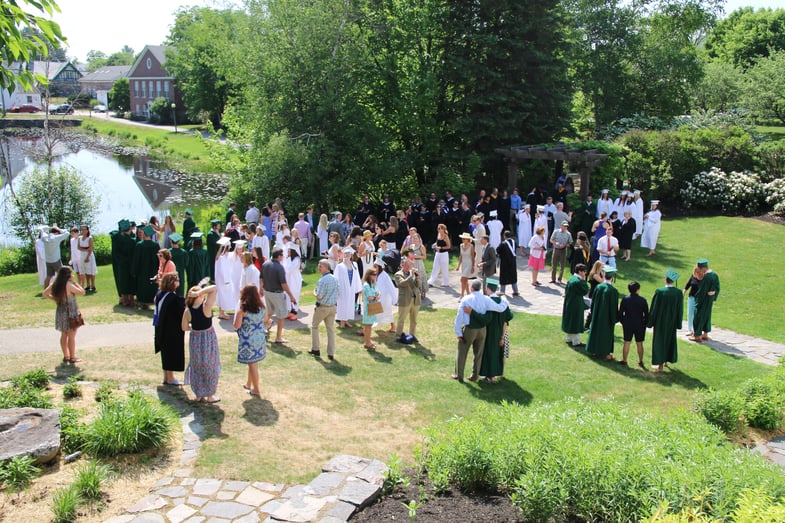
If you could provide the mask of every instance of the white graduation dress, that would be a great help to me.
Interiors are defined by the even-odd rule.
[[[361,277],[356,263],[351,262],[353,273],[351,280],[349,278],[349,270],[344,261],[336,265],[334,275],[338,281],[339,287],[339,294],[337,302],[336,317],[337,321],[350,321],[355,319],[355,295],[362,290]]]

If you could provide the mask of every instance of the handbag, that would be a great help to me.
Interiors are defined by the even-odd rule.
[[[369,302],[368,301],[367,310],[368,315],[372,315],[381,314],[383,311],[383,306],[381,302],[377,301]]]
[[[68,301],[66,301],[66,306],[68,318],[69,328],[71,330],[75,330],[81,326],[85,323],[83,318],[81,312],[77,312],[77,316],[71,316],[71,309],[70,305]]]

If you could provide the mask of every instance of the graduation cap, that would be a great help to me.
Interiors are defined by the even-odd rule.
[[[203,233],[199,231],[195,231],[197,232],[193,232],[190,236],[191,239],[200,239],[203,237]],[[171,239],[171,234],[170,237]]]
[[[185,215],[191,216],[193,213],[193,211],[189,208],[188,208],[184,210]]]
[[[697,262],[696,261],[698,267],[708,267],[709,261],[708,259],[702,258],[700,259],[698,259]]]
[[[355,252],[355,251],[352,247],[348,246],[342,249],[342,253],[347,254],[354,254]]]
[[[605,272],[606,279],[609,279],[615,276],[618,270],[614,267],[609,266],[605,266],[603,269],[604,274]]]
[[[178,243],[182,241],[183,237],[180,233],[174,232],[169,235],[169,238],[172,243]]]
[[[118,223],[118,229],[120,232],[124,232],[130,229],[131,228],[131,224],[129,220],[125,219],[121,219]]]
[[[210,222],[211,225],[221,224],[221,220],[219,219],[211,219]]]
[[[658,200],[651,200],[651,202],[650,202],[652,206],[657,205],[659,205],[660,201]]]
[[[498,212],[495,210],[491,210],[489,214],[491,218],[492,217],[496,217],[498,216]]]
[[[607,189],[602,189],[601,194],[608,194],[609,192],[609,190]]]
[[[145,225],[147,226],[142,227],[143,233],[144,231],[145,236],[152,237],[154,234],[154,229],[149,225]]]
[[[674,282],[674,283],[679,279],[680,275],[676,271],[672,269],[668,269],[665,274],[666,278],[672,282]]]
[[[219,245],[223,246],[229,244],[231,241],[232,240],[228,237],[225,236],[220,238],[216,241],[217,246],[218,245]]]
[[[244,247],[248,242],[245,240],[236,240],[232,243],[234,243],[235,248],[240,247]]]
[[[499,285],[499,280],[494,278],[487,278],[486,281],[486,287],[495,292],[498,289]]]

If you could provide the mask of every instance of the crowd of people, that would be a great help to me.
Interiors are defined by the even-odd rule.
[[[589,194],[578,210],[569,210],[565,182],[559,179],[553,196],[535,186],[524,199],[517,191],[481,190],[478,199],[471,203],[467,195],[417,198],[400,209],[387,197],[375,205],[366,194],[353,213],[322,213],[317,219],[311,206],[290,222],[280,198],[258,209],[252,200],[242,220],[233,202],[222,219],[212,219],[206,236],[196,225],[188,208],[180,229],[171,215],[160,226],[157,216],[139,224],[123,219],[112,233],[112,265],[120,305],[154,310],[156,352],[161,352],[164,385],[182,385],[173,372],[183,372],[198,401],[215,402],[221,365],[212,323],[214,306],[219,320],[231,320],[238,333],[238,362],[249,365],[246,388],[251,395],[260,395],[258,363],[265,357],[268,335],[273,343],[287,343],[283,336],[285,322],[298,319],[303,267],[308,259],[317,258],[320,277],[314,292],[317,303],[311,322],[312,336],[310,355],[321,357],[319,325],[324,323],[327,333],[327,358],[336,359],[335,328],[357,329],[366,350],[375,351],[372,325],[387,325],[400,343],[416,343],[417,314],[429,288],[449,285],[450,253],[456,253],[461,285],[455,328],[458,343],[453,379],[463,381],[469,345],[475,354],[470,381],[483,377],[490,383],[503,377],[504,358],[510,348],[507,327],[512,317],[505,295],[507,286],[519,297],[517,257],[527,257],[534,288],[541,285],[537,278],[551,256],[551,283],[563,284],[565,269],[572,275],[566,283],[563,326],[569,345],[581,347],[580,334],[589,329],[588,352],[607,359],[612,353],[613,323],[622,321],[625,343],[621,363],[626,364],[630,341],[635,336],[641,365],[644,327],[655,326],[655,333],[670,329],[655,311],[682,318],[674,304],[664,305],[674,293],[656,292],[651,311],[632,281],[629,296],[621,301],[612,283],[618,257],[630,261],[632,240],[641,236],[641,244],[654,256],[661,218],[657,200],[645,214],[640,191],[624,191],[613,201],[604,189],[597,204]],[[46,294],[62,305],[78,310],[74,296],[94,291],[95,259],[88,226],[72,232],[72,261],[79,283],[69,276]],[[690,297],[690,322],[695,317],[692,339],[702,341],[710,329],[710,308],[705,305],[720,289],[703,290],[706,271],[698,266],[685,291]],[[41,232],[41,252],[47,279],[58,271],[59,244],[69,235],[53,227]],[[655,335],[656,367],[675,361],[675,338]],[[63,339],[64,361],[75,361],[75,330]],[[185,366],[184,332],[189,331],[189,365]],[[433,271],[429,278],[423,261],[433,252]],[[675,285],[674,274],[669,274],[666,287]]]

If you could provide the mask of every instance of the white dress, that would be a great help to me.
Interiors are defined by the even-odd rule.
[[[349,270],[344,261],[335,267],[334,273],[339,285],[339,292],[336,311],[336,320],[341,321],[350,321],[355,319],[355,295],[362,290],[361,277],[356,263],[351,262],[353,274],[350,282],[349,275]]]
[[[645,224],[641,238],[641,247],[650,249],[655,251],[661,226],[661,212],[658,210],[653,210],[646,215]]]
[[[227,255],[230,278],[232,295],[233,296],[232,303],[237,304],[240,298],[241,284],[243,276],[243,265],[241,259],[241,257],[236,254],[236,251],[232,251]]]
[[[79,236],[73,237],[69,239],[70,247],[70,251],[71,255],[70,258],[69,263],[73,269],[77,274],[83,272],[81,268],[81,260],[80,251],[78,250],[79,240]]]
[[[39,237],[35,242],[36,262],[39,279],[39,285],[45,284],[47,271],[46,267],[44,245],[43,239]]]
[[[301,270],[300,257],[298,256],[293,258],[285,258],[282,264],[286,273],[286,281],[292,294],[299,304],[303,281]],[[287,311],[299,310],[297,305],[291,303],[291,299],[288,294],[285,294]]]
[[[609,199],[605,200],[601,198],[597,203],[597,207],[596,218],[599,218],[604,211],[608,218],[613,209],[613,201]]]
[[[376,315],[376,320],[378,324],[383,324],[392,323],[394,319],[394,307],[397,301],[398,293],[389,275],[386,271],[382,270],[377,277],[376,286],[380,294],[380,298],[383,308],[383,312]]]
[[[636,224],[636,228],[635,235],[640,236],[642,232],[643,225],[644,205],[642,198],[637,198],[639,199],[635,200],[633,209],[632,216],[635,220]]]
[[[329,242],[328,231],[319,225],[317,228],[317,234],[319,241],[319,253],[321,254],[326,252],[329,248]]]
[[[532,229],[531,214],[522,210],[517,213],[518,229],[518,246],[522,248],[528,248],[528,243],[532,236]]]
[[[215,269],[215,282],[217,290],[216,295],[216,303],[219,308],[225,311],[232,311],[238,302],[234,297],[233,287],[231,283],[231,275],[230,266],[228,258],[228,254],[223,254],[216,260]]]
[[[495,249],[501,244],[501,236],[503,225],[501,221],[497,219],[491,219],[486,225],[488,230],[489,238],[489,242],[491,246]]]
[[[80,250],[78,251],[79,261],[79,272],[88,275],[97,275],[97,270],[96,261],[94,252],[89,253],[85,251]],[[79,237],[78,244],[80,248],[88,248],[90,243],[90,237],[85,238]]]

